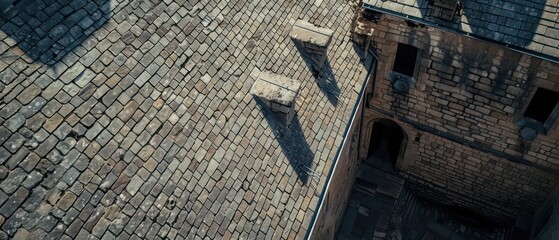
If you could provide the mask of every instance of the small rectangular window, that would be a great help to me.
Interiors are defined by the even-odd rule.
[[[413,77],[413,74],[415,69],[416,59],[418,51],[417,48],[406,44],[398,43],[398,47],[394,64],[393,71]]]
[[[541,122],[542,124],[546,123],[556,107],[556,106],[559,101],[559,93],[549,90],[542,88],[538,88],[536,91],[524,113],[524,117],[525,117]]]

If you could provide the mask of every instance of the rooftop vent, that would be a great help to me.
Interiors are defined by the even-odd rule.
[[[453,21],[453,19],[456,14],[458,9],[459,9],[459,5],[458,0],[430,0],[429,2],[432,7],[430,16],[437,18],[447,21]]]
[[[287,77],[264,71],[259,74],[251,89],[251,93],[256,96],[282,121],[289,125],[295,114],[294,108],[296,99],[300,89],[301,84],[300,81],[291,79]]]
[[[334,31],[329,29],[325,28],[318,27],[308,22],[301,20],[297,20],[290,33],[290,35],[294,42],[304,49],[304,50],[318,67],[320,69],[326,58],[327,48],[331,41]]]

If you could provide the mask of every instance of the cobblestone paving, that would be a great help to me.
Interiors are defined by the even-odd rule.
[[[0,20],[0,238],[33,239],[86,239],[168,238],[173,239],[301,239],[305,234],[317,204],[319,195],[348,121],[366,72],[350,39],[349,28],[353,11],[349,2],[336,0],[298,1],[212,1],[182,0],[172,1],[40,0],[8,22]],[[260,107],[249,93],[255,72],[267,70],[302,81],[302,91],[296,106],[297,115],[291,128],[285,127],[266,110]],[[309,67],[287,35],[298,17],[336,31],[329,49],[327,68],[318,74]]]

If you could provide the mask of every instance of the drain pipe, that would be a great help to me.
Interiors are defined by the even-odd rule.
[[[365,52],[364,61],[366,61],[369,51],[371,54],[372,60],[366,79],[365,88],[365,92],[362,94],[365,94],[365,99],[364,99],[361,113],[359,133],[358,140],[358,145],[357,143],[358,148],[357,152],[358,154],[357,158],[360,159],[360,148],[362,140],[363,135],[361,131],[363,131],[364,127],[364,123],[365,109],[370,107],[369,102],[375,95],[376,89],[377,76],[378,68],[378,60],[379,58],[376,52],[373,51],[376,49],[370,50],[370,37],[368,37],[366,42],[367,46],[365,46]],[[371,76],[371,69],[373,75],[372,84],[371,82],[372,88],[371,93],[366,95],[366,90],[368,83],[371,79],[369,79]]]
[[[368,70],[363,86],[362,86],[358,96],[357,102],[354,106],[351,115],[351,119],[349,123],[346,127],[342,139],[342,145],[338,149],[335,156],[332,169],[330,169],[326,179],[326,183],[323,187],[316,208],[315,206],[316,211],[314,212],[310,223],[310,227],[307,231],[305,235],[304,239],[312,239],[312,235],[315,228],[316,222],[319,214],[324,204],[325,200],[325,195],[331,184],[333,174],[334,174],[338,165],[339,159],[340,161],[341,152],[348,143],[349,138],[351,129],[355,122],[357,115],[357,111],[362,103],[362,107],[361,118],[363,119],[365,107],[366,107],[365,103],[368,99],[366,97],[364,98],[366,91],[368,85],[371,77],[371,72],[375,73],[374,74],[373,79],[373,95],[374,91],[376,82],[378,57],[377,54],[371,51],[373,57],[373,61],[371,62],[371,66],[369,66]],[[358,144],[360,144],[361,134],[359,134],[358,140]],[[359,127],[362,127],[363,122],[362,119]],[[365,52],[365,60],[368,53],[369,52]],[[359,146],[357,149],[359,155]]]

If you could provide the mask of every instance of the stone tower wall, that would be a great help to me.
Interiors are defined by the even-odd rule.
[[[559,92],[559,74],[556,70],[559,66],[503,47],[479,40],[412,23],[384,14],[374,28],[373,43],[380,57],[378,79],[375,88],[375,95],[369,102],[372,107],[366,111],[366,121],[382,118],[389,118],[401,123],[409,136],[404,161],[398,164],[410,183],[427,187],[419,191],[430,197],[460,207],[464,207],[498,219],[513,219],[517,213],[531,214],[558,182],[559,158],[559,121],[555,122],[546,134],[540,134],[532,141],[523,140],[520,136],[517,121],[522,118],[525,109],[538,86]],[[394,90],[389,79],[395,59],[398,43],[413,45],[419,49],[414,77],[415,82],[407,93],[399,93]],[[363,131],[362,156],[366,156],[370,131]]]

